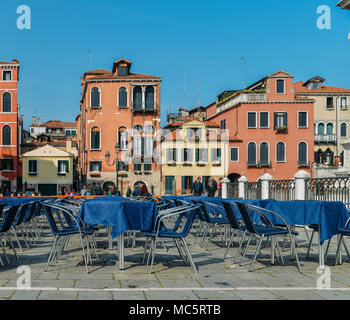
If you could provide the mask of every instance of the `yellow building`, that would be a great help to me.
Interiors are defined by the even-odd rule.
[[[339,162],[342,163],[343,153],[343,148],[341,144],[347,140],[349,136],[350,114],[349,110],[350,96],[350,89],[327,86],[322,83],[326,80],[317,76],[305,82],[300,81],[295,84],[294,88],[297,96],[313,99],[315,101],[314,120],[314,147],[315,157],[314,162],[317,167],[328,166],[338,166]]]
[[[70,190],[73,183],[73,154],[51,146],[49,144],[42,147],[28,152],[22,155],[23,159],[23,167],[22,169],[23,181],[26,191],[31,190],[42,195],[61,195],[63,186],[66,190]]]
[[[219,179],[224,177],[227,170],[226,165],[228,162],[227,147],[225,141],[221,141],[221,137],[220,126],[215,123],[208,121],[201,121],[193,119],[188,121],[175,121],[166,127],[162,140],[162,194],[188,194],[191,192],[192,184],[198,177],[201,177],[204,189],[207,186],[208,178],[213,177],[219,185]]]

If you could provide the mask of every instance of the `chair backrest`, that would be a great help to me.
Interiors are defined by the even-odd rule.
[[[36,212],[38,203],[37,201],[30,203],[31,205],[30,209],[25,216],[24,220],[26,221],[30,221],[32,219]]]
[[[11,228],[12,224],[14,221],[18,210],[20,206],[21,205],[13,205],[15,206],[11,206],[8,210],[4,210],[3,215],[3,223],[1,227],[0,228],[0,232],[6,232]]]
[[[200,209],[202,205],[196,205],[191,208],[188,209],[180,214],[181,220],[179,219],[178,220],[176,223],[176,225],[180,226],[181,221],[184,217],[186,217],[186,222],[183,227],[181,232],[177,233],[182,237],[186,237],[188,234],[190,230],[197,215],[199,215]]]
[[[251,233],[257,233],[255,228],[254,223],[249,212],[249,210],[247,206],[243,203],[239,202],[235,202],[242,216],[244,222],[246,226],[248,231]]]
[[[25,203],[27,204],[23,204],[18,211],[17,216],[16,214],[16,219],[15,221],[16,225],[20,225],[22,222],[27,212],[28,206],[29,208],[30,203]]]
[[[236,230],[241,230],[243,229],[242,226],[239,221],[234,210],[234,206],[238,206],[234,203],[231,203],[226,201],[222,201],[223,206],[226,213],[226,215],[229,221],[232,228]]]

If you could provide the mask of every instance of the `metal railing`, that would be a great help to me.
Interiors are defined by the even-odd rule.
[[[345,203],[349,203],[349,177],[337,177],[333,178],[318,178],[310,179],[306,180],[306,190],[305,199],[308,200],[331,201],[341,201]]]
[[[295,180],[293,179],[291,180],[282,180],[270,181],[269,186],[270,198],[280,201],[288,201],[295,200]]]
[[[239,198],[239,183],[237,182],[230,182],[232,183],[228,183],[227,192],[228,199],[229,198]]]
[[[261,181],[257,181],[259,182],[247,182],[245,185],[245,199],[250,199],[254,200],[261,199],[262,194],[261,191]]]

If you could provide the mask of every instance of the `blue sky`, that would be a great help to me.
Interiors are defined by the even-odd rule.
[[[186,73],[186,107],[195,107],[199,98],[202,105],[207,105],[216,99],[217,94],[225,90],[242,88],[244,84],[244,70],[241,58],[245,57],[247,64],[247,84],[251,83],[272,72],[282,69],[295,75],[295,81],[304,80],[316,75],[326,78],[328,85],[340,86],[350,88],[349,65],[350,40],[346,38],[350,30],[350,12],[336,7],[337,0],[259,0],[242,1],[232,0],[204,1],[195,0],[161,1],[76,0],[72,1],[62,0],[2,0],[0,26],[0,60],[18,59],[21,63],[19,101],[27,128],[35,112],[44,122],[51,119],[67,121],[73,121],[79,112],[80,78],[86,70],[100,68],[111,70],[113,61],[123,57],[133,61],[133,72],[162,76],[163,80],[162,91],[162,113],[163,125],[168,111],[175,112],[177,108],[184,105],[184,73]],[[32,12],[32,30],[18,30],[16,26],[17,15],[16,8],[23,4],[28,5]],[[319,5],[328,5],[331,9],[332,25],[330,30],[320,30],[316,27],[317,15],[316,10]],[[88,52],[90,48],[93,53],[93,62],[91,66]]]

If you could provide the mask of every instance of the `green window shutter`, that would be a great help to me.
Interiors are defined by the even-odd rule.
[[[186,192],[186,177],[184,176],[180,177],[182,178],[182,194],[185,194]]]

